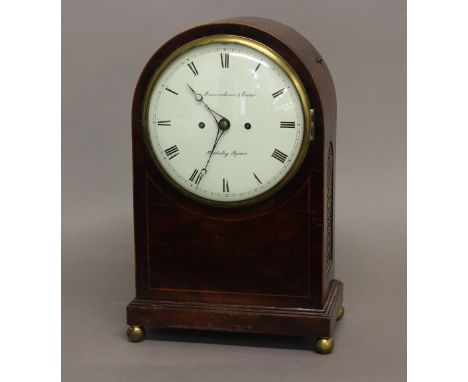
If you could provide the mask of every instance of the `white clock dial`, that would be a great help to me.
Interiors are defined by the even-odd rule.
[[[189,194],[218,204],[254,200],[278,187],[297,165],[304,145],[305,123],[303,103],[293,81],[277,62],[261,51],[237,42],[213,42],[191,48],[173,59],[158,76],[150,92],[147,113],[147,125],[149,140],[157,162],[169,179]]]

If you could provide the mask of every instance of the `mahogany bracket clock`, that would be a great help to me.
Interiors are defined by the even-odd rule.
[[[133,101],[132,122],[136,297],[127,307],[128,338],[136,343],[144,338],[145,328],[162,327],[304,336],[316,338],[315,347],[319,353],[329,353],[333,348],[334,323],[345,313],[342,307],[343,284],[334,278],[334,186],[336,99],[332,78],[322,57],[306,39],[289,27],[274,21],[257,18],[235,18],[198,26],[173,37],[150,58],[137,84]]]

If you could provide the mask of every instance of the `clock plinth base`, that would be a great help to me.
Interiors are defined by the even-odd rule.
[[[322,309],[315,309],[237,305],[204,303],[198,302],[186,302],[146,300],[135,298],[127,307],[127,323],[132,327],[174,328],[219,331],[272,334],[310,337],[331,339],[333,332],[334,326],[342,309],[343,291],[343,284],[337,280],[332,280],[325,304]],[[325,348],[325,344],[319,348]]]

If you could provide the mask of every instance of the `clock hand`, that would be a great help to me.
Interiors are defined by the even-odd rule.
[[[222,130],[226,130],[230,127],[230,123],[228,119],[223,116],[215,111],[206,104],[203,100],[203,96],[199,93],[198,93],[187,83],[186,83],[188,87],[195,97],[195,98],[197,102],[201,102],[208,110],[211,114],[215,120],[218,127]]]
[[[222,130],[218,128],[217,135],[211,151],[208,159],[203,169],[201,169],[199,178],[197,184],[196,188],[198,188],[198,186],[200,183],[202,179],[206,174],[208,165],[211,159],[215,149],[219,141],[225,130]]]
[[[230,121],[225,117],[215,111],[208,106],[203,100],[203,96],[199,93],[194,90],[188,83],[186,83],[188,87],[193,94],[197,102],[201,102],[208,110],[214,118],[218,128],[216,137],[211,151],[208,159],[206,163],[204,168],[200,171],[200,175],[197,184],[197,189],[202,179],[206,175],[208,164],[209,164],[215,149],[220,139],[223,134],[230,126]]]
[[[222,130],[218,128],[217,135],[208,159],[206,163],[204,168],[200,171],[200,176],[197,185],[197,189],[198,187],[198,185],[201,181],[203,177],[207,172],[207,168],[209,163],[211,159],[215,149],[219,141],[225,130]]]
[[[194,95],[197,102],[198,100],[198,102],[202,101],[203,97],[202,95],[198,93],[187,83],[186,83],[187,85]]]

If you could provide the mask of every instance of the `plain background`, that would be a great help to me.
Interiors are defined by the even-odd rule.
[[[402,381],[406,379],[406,27],[406,3],[402,0],[336,0],[310,1],[289,0],[185,1],[63,0],[62,5],[62,329],[62,372],[64,381],[368,381]],[[174,331],[156,331],[149,334],[150,339],[138,344],[126,342],[125,306],[134,297],[130,117],[132,95],[139,75],[146,61],[161,44],[177,33],[197,24],[234,16],[257,16],[271,18],[292,26],[312,42],[325,59],[334,79],[338,100],[336,195],[336,276],[345,283],[345,318],[337,325],[334,354],[321,356],[308,349],[312,344],[300,339],[264,336]]]

